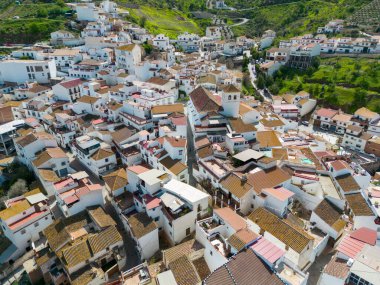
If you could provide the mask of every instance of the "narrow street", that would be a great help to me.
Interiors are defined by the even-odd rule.
[[[193,175],[193,166],[196,162],[196,158],[194,142],[194,137],[191,128],[189,120],[187,118],[187,163],[189,175],[189,183],[190,185],[195,187],[196,185],[196,181]]]
[[[142,263],[139,254],[137,250],[136,244],[132,237],[130,235],[124,228],[124,226],[120,216],[119,216],[114,208],[110,202],[106,200],[105,207],[105,211],[114,219],[117,224],[117,227],[123,238],[125,254],[126,254],[126,268],[122,268],[123,272],[130,269]]]
[[[259,93],[262,97],[263,97],[264,101],[271,103],[271,99],[265,95],[263,90],[257,88],[255,81],[256,80],[256,76],[254,70],[255,66],[250,63],[248,66],[249,74],[250,74],[251,82],[253,86]]]

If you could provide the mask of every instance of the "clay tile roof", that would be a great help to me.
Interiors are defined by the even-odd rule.
[[[284,284],[278,276],[251,250],[247,250],[239,253],[232,258],[225,264],[213,271],[203,282],[204,285],[234,285],[238,284],[261,285],[265,284],[278,285],[282,285]]]
[[[374,216],[374,215],[363,196],[359,193],[354,193],[356,194],[349,194],[345,195],[345,197],[347,201],[350,208],[356,217],[357,216]]]
[[[108,227],[109,226],[116,225],[115,221],[112,219],[110,215],[106,214],[104,210],[101,206],[96,206],[98,207],[92,207],[88,209],[89,216],[102,228]]]
[[[127,168],[127,170],[132,171],[134,173],[138,174],[145,173],[143,172],[149,171],[149,169],[141,165],[134,165],[136,166],[131,166]]]
[[[200,284],[201,280],[194,266],[187,256],[183,255],[183,256],[174,261],[169,264],[169,268],[172,272],[175,278],[178,285],[189,285]]]
[[[114,155],[114,152],[110,149],[103,149],[101,148],[95,152],[91,157],[93,159],[97,161]]]
[[[334,255],[330,261],[325,267],[323,271],[323,273],[336,277],[339,279],[343,280],[347,279],[350,270],[347,264],[347,260],[341,259]]]
[[[345,222],[341,219],[341,215],[342,215],[341,211],[328,201],[329,200],[323,199],[314,210],[315,214],[316,214],[324,221],[330,226],[332,227],[339,232],[339,231],[343,229],[345,225]]]
[[[197,154],[199,158],[205,158],[210,156],[213,155],[213,149],[211,145],[207,145],[207,146],[200,148],[197,150]]]
[[[1,211],[0,212],[0,219],[4,221],[16,215],[25,211],[30,208],[31,208],[31,204],[28,202],[29,201],[25,199],[23,200],[12,205],[12,206]]]
[[[52,182],[57,182],[61,180],[53,170],[45,169],[39,169],[38,171],[40,175],[45,181]]]
[[[125,127],[121,129],[116,131],[111,134],[113,140],[117,143],[121,143],[125,140],[132,136],[134,133],[134,131],[127,127]]]
[[[133,50],[133,48],[137,45],[135,44],[128,44],[130,45],[126,45],[118,47],[116,49],[124,51],[129,51],[129,52]]]
[[[150,78],[150,79],[146,81],[148,83],[162,86],[168,83],[169,81],[170,80],[163,79],[159,77],[154,77]]]
[[[77,241],[72,245],[62,250],[62,256],[68,268],[74,267],[74,266],[91,258],[91,253],[87,243],[87,239],[82,239],[84,240]]]
[[[81,97],[76,101],[79,102],[90,104],[93,104],[99,100],[100,99],[95,97],[89,96],[83,96]]]
[[[231,127],[236,133],[240,133],[253,132],[257,131],[256,127],[252,124],[245,124],[242,119],[238,118],[236,119],[229,119],[229,122]]]
[[[177,104],[161,105],[153,106],[151,110],[152,114],[158,114],[177,113],[184,113],[184,108],[183,104],[179,104],[181,103]]]
[[[228,207],[223,207],[225,208],[216,209],[215,208],[214,213],[227,223],[236,231],[238,231],[246,227],[246,222],[244,218]]]
[[[295,95],[291,94],[285,94],[283,97],[284,100],[289,104],[293,104],[295,97]]]
[[[261,193],[262,190],[266,188],[272,188],[281,184],[290,179],[292,177],[287,172],[282,169],[278,167],[274,167],[276,168],[265,170],[261,170],[254,173],[248,175],[248,179],[247,179],[253,186],[253,190],[257,193]]]
[[[182,160],[174,160],[169,156],[168,156],[161,160],[160,159],[160,163],[167,169],[175,175],[177,176],[178,175],[187,169],[187,166],[180,161]]]
[[[244,228],[235,233],[231,236],[227,240],[229,244],[239,251],[243,249],[246,245],[252,242],[258,238],[260,236],[246,228]]]
[[[353,114],[369,119],[372,119],[378,116],[379,115],[375,112],[373,112],[368,109],[364,107],[360,108]]]
[[[194,238],[190,240],[182,243],[168,249],[162,251],[164,264],[165,263],[167,265],[171,263],[184,255],[189,255],[202,249],[203,248],[201,244],[197,241]]]
[[[119,109],[123,107],[123,105],[116,102],[113,102],[108,104],[108,108],[114,111]]]
[[[187,140],[184,138],[165,137],[165,139],[168,143],[174,147],[178,147],[183,148],[186,146]]]
[[[88,238],[88,242],[94,255],[99,252],[112,246],[118,243],[123,241],[122,237],[114,225],[110,226],[104,230]]]
[[[260,147],[260,148],[275,147],[282,146],[282,145],[278,137],[276,132],[271,130],[272,131],[258,131],[256,134],[256,138],[259,143]]]
[[[121,168],[113,172],[102,177],[105,182],[111,191],[114,191],[124,187],[129,184],[128,183],[127,173],[126,170],[123,168]]]
[[[51,248],[54,251],[61,247],[63,245],[70,240],[71,240],[70,233],[82,228],[90,222],[89,216],[85,210],[75,215],[65,219],[60,219],[56,220],[51,224],[43,231],[45,236],[46,237]]]
[[[241,104],[240,102],[239,113],[242,117],[243,115],[254,110],[252,107],[246,104],[242,103]]]
[[[342,160],[336,160],[330,163],[331,167],[333,167],[335,171],[339,171],[345,169],[350,169],[350,167],[348,163],[346,161]]]
[[[206,89],[200,86],[193,90],[189,95],[194,106],[198,112],[217,112],[221,109],[221,105],[220,104],[215,98],[213,94],[212,94]]]
[[[60,84],[60,85],[67,89],[72,88],[78,86],[82,84],[82,80],[80,79],[75,79],[71,80],[58,83]]]
[[[144,212],[140,212],[142,213],[137,213],[133,215],[128,218],[128,222],[130,226],[132,233],[135,238],[139,239],[144,236],[157,229],[157,224]]]
[[[243,181],[238,175],[234,173],[230,173],[230,174],[221,180],[221,184],[223,187],[225,189],[231,193],[238,198],[241,198],[247,194],[252,188],[252,184],[247,180],[248,181]]]
[[[314,240],[314,238],[308,234],[302,229],[292,224],[288,220],[281,219],[267,210],[263,208],[257,208],[247,217],[259,226],[262,230],[267,231],[275,237],[294,250],[300,254],[309,244],[309,242]]]
[[[230,85],[226,85],[223,89],[223,92],[226,93],[238,93],[242,92],[234,85],[232,84],[228,84]]]
[[[361,190],[360,189],[360,187],[356,181],[352,176],[351,174],[343,174],[345,175],[338,176],[335,178],[337,182],[344,192],[348,192]]]
[[[331,118],[337,114],[339,112],[336,110],[326,108],[322,108],[316,111],[316,113],[317,115],[322,117]]]
[[[354,132],[361,132],[363,130],[362,127],[354,125],[350,125],[346,127],[348,128],[346,129],[348,129]]]
[[[343,113],[339,113],[341,114],[337,114],[331,119],[333,120],[341,122],[350,122],[350,121],[352,117],[352,115]]]

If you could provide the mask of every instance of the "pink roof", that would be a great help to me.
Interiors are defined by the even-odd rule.
[[[319,116],[329,118],[331,118],[339,112],[336,110],[326,108],[322,108],[318,110],[317,110],[316,114]]]
[[[92,123],[94,125],[100,124],[106,121],[105,120],[104,118],[100,118],[100,119],[93,120]]]
[[[214,210],[214,214],[215,214],[221,218],[224,222],[229,224],[236,231],[238,231],[246,227],[246,222],[244,218],[243,218],[238,214],[234,211],[228,207],[223,207],[225,208],[221,208]]]
[[[71,189],[71,190],[61,193],[60,196],[63,200],[64,199],[69,196],[75,195],[76,192],[75,189]]]
[[[289,199],[291,197],[295,195],[294,193],[282,187],[278,188],[266,188],[262,190],[266,193],[269,193],[270,195],[275,197],[276,198],[281,201],[285,201]]]
[[[140,174],[145,172],[149,170],[149,169],[145,167],[140,165],[135,165],[137,166],[131,166],[126,169],[129,170],[137,174]]]
[[[91,185],[87,185],[88,189],[91,191],[101,190],[102,188],[103,187],[99,184],[89,184]]]
[[[331,167],[332,167],[337,171],[345,169],[349,169],[350,167],[346,161],[341,160],[337,160],[335,161],[334,161],[330,163]]]
[[[373,230],[366,227],[363,227],[356,230],[350,234],[350,237],[357,240],[374,246],[375,244],[376,246],[377,236],[377,232]]]
[[[271,242],[266,239],[262,237],[255,243],[250,247],[254,252],[271,263],[273,264],[274,263],[285,254],[285,251],[281,249]]]
[[[147,194],[143,196],[144,203],[145,201],[146,209],[149,210],[155,208],[159,206],[161,202],[161,199],[153,197]]]
[[[365,243],[359,240],[353,238],[347,235],[343,239],[339,244],[336,250],[344,254],[350,258],[355,258],[358,253],[364,248],[365,244]]]
[[[24,218],[15,222],[15,223],[9,225],[9,228],[13,230],[14,229],[22,225],[27,223],[29,221],[45,213],[48,210],[43,210],[45,211],[35,212],[30,215]]]
[[[371,196],[375,198],[380,198],[380,190],[378,189],[373,188],[371,191]]]
[[[187,124],[187,120],[185,116],[182,116],[178,117],[172,117],[171,120],[174,125],[185,125]]]
[[[76,190],[76,194],[78,197],[79,198],[84,195],[89,193],[90,192],[90,188],[89,190],[88,186],[83,186],[85,187],[82,187]]]
[[[75,79],[73,80],[62,82],[59,84],[67,89],[78,86],[78,85],[82,84],[82,80],[80,79]]]
[[[66,204],[67,205],[73,204],[74,203],[80,200],[79,199],[76,195],[72,195],[74,196],[70,196],[64,199],[64,201]]]
[[[69,184],[74,182],[75,181],[71,178],[69,178],[64,180],[63,180],[56,183],[54,185],[57,190],[59,190],[63,188]]]
[[[319,158],[319,159],[325,156],[334,156],[335,154],[334,152],[328,151],[317,151],[313,152],[315,156]]]

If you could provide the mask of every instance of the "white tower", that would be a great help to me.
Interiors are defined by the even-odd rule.
[[[237,118],[239,114],[240,100],[240,90],[236,87],[231,84],[226,86],[223,90],[222,95],[222,100],[223,114],[228,117],[230,117]]]

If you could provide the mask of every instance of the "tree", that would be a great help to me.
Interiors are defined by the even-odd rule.
[[[279,92],[279,88],[275,82],[274,84],[269,87],[269,90],[272,94],[277,95]]]
[[[18,179],[10,188],[10,189],[8,193],[9,198],[13,198],[21,195],[27,191],[27,186],[26,181],[22,179]]]
[[[303,86],[301,82],[296,88],[296,90],[295,90],[297,93],[303,90]]]
[[[257,79],[256,82],[257,88],[260,89],[264,89],[265,87],[265,79],[263,75],[261,74],[260,74]]]
[[[139,23],[140,27],[145,27],[145,25],[147,20],[148,19],[144,16],[140,18]]]
[[[42,8],[38,9],[37,13],[37,17],[40,18],[44,18],[48,16],[48,13],[46,9]]]
[[[248,70],[249,59],[244,53],[243,57],[242,70],[243,72],[247,72]]]

